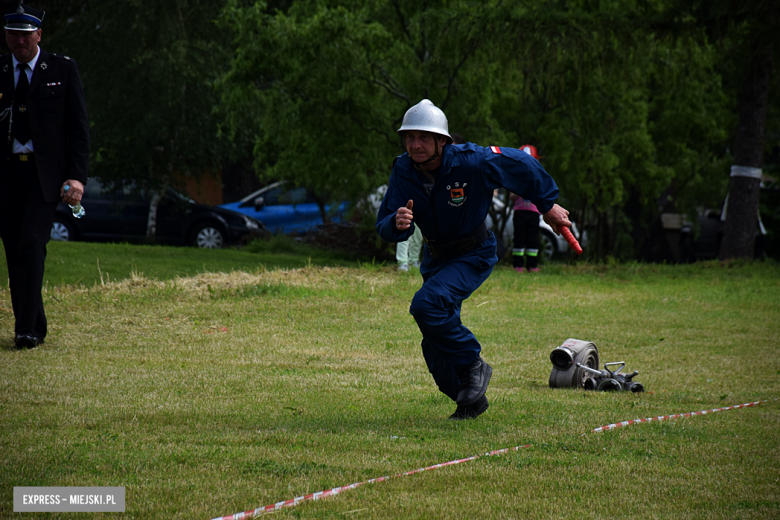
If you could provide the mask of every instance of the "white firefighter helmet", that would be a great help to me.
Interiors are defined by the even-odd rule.
[[[400,133],[411,130],[425,131],[446,136],[450,142],[453,142],[448,130],[448,122],[446,117],[442,110],[437,107],[428,99],[424,99],[416,105],[410,108],[405,114],[402,122],[402,126],[396,131]]]

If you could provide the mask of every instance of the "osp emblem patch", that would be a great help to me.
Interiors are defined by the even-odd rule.
[[[467,186],[465,182],[461,187],[459,182],[457,182],[452,186],[448,185],[447,188],[450,192],[451,196],[451,200],[447,203],[454,207],[459,207],[465,202],[467,198],[465,194],[464,188]]]
[[[453,203],[462,203],[465,197],[464,196],[463,189],[451,189],[451,198]]]

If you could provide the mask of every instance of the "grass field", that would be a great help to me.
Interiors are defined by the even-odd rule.
[[[420,276],[368,264],[324,267],[304,257],[291,264],[233,256],[243,251],[217,251],[210,265],[194,250],[185,250],[193,263],[183,277],[157,267],[153,254],[120,277],[125,265],[107,245],[68,249],[85,267],[64,261],[55,279],[82,280],[79,284],[49,282],[44,294],[51,330],[44,347],[18,352],[12,345],[13,320],[8,289],[0,290],[0,422],[0,518],[213,518],[324,490],[514,446],[531,445],[517,451],[369,485],[272,513],[273,518],[780,518],[780,301],[780,269],[776,263],[675,266],[546,266],[540,275],[522,276],[503,266],[463,305],[463,320],[482,340],[484,358],[494,367],[489,410],[476,421],[446,421],[455,406],[436,391],[419,352],[419,333],[407,310]],[[548,388],[549,352],[569,337],[594,341],[604,361],[625,361],[649,391],[642,394],[612,394]],[[125,486],[126,513],[14,514],[12,499],[13,486]],[[717,408],[768,399],[755,407],[590,433],[593,428],[619,421]],[[98,256],[104,274],[84,283]],[[139,259],[142,253],[129,246],[120,256]],[[49,265],[66,253],[50,247]],[[109,283],[104,261],[117,263]]]
[[[135,273],[143,273],[147,278],[168,279],[205,272],[254,271],[271,268],[295,268],[309,265],[328,266],[357,266],[358,262],[336,254],[303,246],[283,237],[276,237],[270,242],[258,241],[243,249],[226,249],[218,250],[125,244],[111,244],[72,242],[49,242],[44,284],[52,286],[79,284],[87,286],[128,278]],[[7,279],[4,255],[0,255],[0,269],[3,279]]]

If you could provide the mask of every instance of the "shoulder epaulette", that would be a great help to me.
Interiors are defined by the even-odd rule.
[[[63,55],[62,55],[55,53],[51,53],[51,55],[60,59],[62,59],[70,61],[71,59],[70,57]]]

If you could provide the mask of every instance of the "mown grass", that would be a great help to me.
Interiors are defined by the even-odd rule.
[[[312,248],[284,236],[275,236],[270,241],[258,240],[240,249],[209,250],[186,247],[172,247],[118,243],[50,242],[47,247],[48,251],[44,283],[51,286],[77,284],[91,286],[97,283],[126,279],[138,272],[149,278],[168,279],[205,272],[255,271],[268,268],[295,268],[309,265],[320,266],[358,266],[358,261],[337,253]],[[0,277],[7,279],[5,257],[0,254]]]
[[[483,355],[494,368],[488,412],[473,422],[446,421],[455,406],[436,391],[419,352],[419,333],[407,309],[420,277],[397,272],[393,267],[302,267],[295,269],[254,268],[163,279],[140,274],[93,285],[50,285],[44,290],[51,331],[45,347],[19,353],[12,347],[9,292],[0,292],[0,327],[9,332],[0,342],[1,489],[0,516],[13,518],[12,486],[126,486],[125,514],[68,513],[67,518],[212,518],[335,487],[509,447],[531,444],[519,451],[366,486],[274,513],[274,518],[770,518],[780,516],[780,416],[776,399],[780,396],[780,270],[776,264],[703,264],[688,266],[547,266],[539,276],[522,276],[502,267],[463,305],[464,321],[484,343]],[[610,394],[548,388],[549,352],[569,337],[595,341],[603,361],[625,361],[649,391],[643,394]],[[716,408],[763,399],[770,401],[757,407],[634,426],[598,434],[589,430],[617,421]]]

